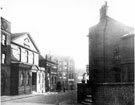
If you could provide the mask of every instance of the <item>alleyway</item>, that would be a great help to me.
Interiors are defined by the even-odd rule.
[[[62,92],[53,92],[49,94],[50,93],[46,94],[34,95],[30,97],[25,98],[13,99],[9,101],[4,101],[3,100],[2,105],[46,105],[44,104],[53,105],[59,105],[57,104],[62,105],[76,105],[77,103],[77,94],[75,90],[72,90],[68,91],[64,92],[66,93]]]

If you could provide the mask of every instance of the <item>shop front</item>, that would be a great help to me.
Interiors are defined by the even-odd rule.
[[[45,69],[40,67],[37,73],[37,93],[45,93]]]
[[[12,63],[11,70],[11,81],[12,85],[11,86],[11,94],[14,95],[24,94],[37,93],[45,92],[45,73],[43,71],[39,70],[39,67],[34,65],[33,66],[31,65],[20,63]],[[44,91],[43,89],[44,87]]]
[[[31,65],[24,64],[20,63],[12,63],[11,66],[11,84],[12,82],[11,87],[11,95],[28,94],[30,94],[32,89],[32,76]]]

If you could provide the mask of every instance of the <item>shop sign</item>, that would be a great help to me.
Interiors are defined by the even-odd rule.
[[[68,79],[68,81],[74,81],[74,79]]]

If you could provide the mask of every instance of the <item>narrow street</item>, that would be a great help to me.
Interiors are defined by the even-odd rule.
[[[64,92],[66,93],[62,92],[52,92],[52,94],[44,94],[36,95],[31,97],[23,98],[16,99],[8,101],[6,101],[2,102],[2,105],[46,105],[44,104],[53,105],[77,105],[77,91],[73,90],[69,90],[69,91]]]

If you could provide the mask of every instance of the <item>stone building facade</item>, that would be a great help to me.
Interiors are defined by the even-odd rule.
[[[40,93],[44,93],[45,91],[45,68],[41,67],[39,67],[39,58],[40,52],[30,34],[26,32],[24,33],[14,33],[16,34],[11,33],[11,23],[9,22],[5,19],[1,17],[1,21],[2,25],[1,30],[1,95],[11,95],[26,94],[35,92]]]
[[[29,33],[16,33],[11,35],[11,81],[12,85],[11,86],[11,94],[25,94],[35,92],[40,93],[45,92],[45,74],[45,70],[40,68],[39,67],[39,56],[40,52],[34,42],[32,38]]]

